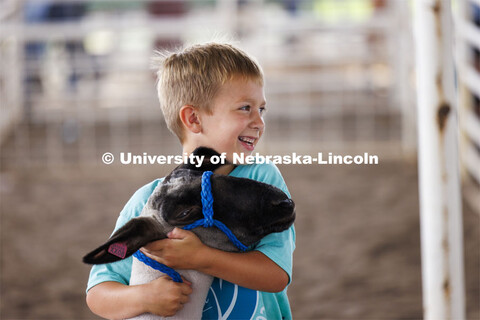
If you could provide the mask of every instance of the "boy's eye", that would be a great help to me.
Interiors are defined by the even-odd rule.
[[[264,115],[266,113],[267,109],[265,107],[261,107],[259,111],[260,113],[260,115]]]
[[[240,109],[240,110],[249,111],[250,111],[250,106],[248,105],[244,106],[243,105]]]

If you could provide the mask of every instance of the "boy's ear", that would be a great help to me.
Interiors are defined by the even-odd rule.
[[[139,217],[131,220],[113,234],[111,238],[107,242],[83,257],[83,262],[90,264],[100,264],[109,263],[124,259],[130,256],[151,241],[160,239],[165,237],[160,231],[158,227],[158,223],[154,218]]]
[[[190,105],[185,105],[180,109],[179,114],[180,118],[186,129],[192,132],[193,133],[200,133],[201,131],[201,121],[198,108],[194,106]]]

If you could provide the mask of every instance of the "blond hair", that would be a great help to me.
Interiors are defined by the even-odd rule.
[[[222,85],[236,77],[255,81],[263,86],[263,71],[255,59],[233,45],[224,43],[208,43],[193,45],[173,53],[157,51],[152,59],[153,65],[157,70],[157,90],[161,108],[168,128],[183,142],[183,126],[179,114],[181,108],[185,105],[191,105],[211,113],[213,101]]]

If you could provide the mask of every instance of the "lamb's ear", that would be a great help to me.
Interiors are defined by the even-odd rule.
[[[222,166],[230,163],[226,160],[225,163],[221,163],[221,162],[213,164],[210,160],[213,156],[219,157],[220,155],[216,150],[206,147],[201,146],[195,149],[192,154],[196,156],[203,157],[203,161],[201,166],[197,168],[197,163],[186,163],[176,168],[179,169],[186,169],[198,171],[213,171]]]
[[[129,257],[139,249],[148,243],[154,240],[165,238],[165,236],[161,231],[159,224],[155,219],[148,217],[139,217],[131,220],[113,234],[111,238],[107,242],[83,257],[83,262],[89,264],[101,264],[114,262]]]

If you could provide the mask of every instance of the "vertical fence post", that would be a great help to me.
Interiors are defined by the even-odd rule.
[[[401,141],[403,157],[410,160],[415,157],[417,145],[416,136],[416,123],[415,108],[413,102],[413,92],[410,80],[409,78],[413,61],[411,55],[405,54],[410,49],[412,44],[411,33],[411,15],[409,1],[398,0],[393,2],[397,16],[396,25],[398,29],[394,30],[390,35],[396,45],[395,47],[394,60],[392,62],[395,72],[395,98],[401,112]]]
[[[418,150],[419,164],[420,213],[421,219],[422,270],[424,318],[428,320],[449,319],[461,320],[465,318],[464,275],[463,267],[462,222],[458,165],[457,134],[457,111],[455,105],[455,93],[451,11],[450,0],[415,0],[415,29],[417,89],[418,127],[419,148]]]

